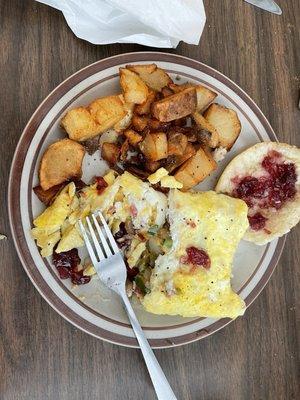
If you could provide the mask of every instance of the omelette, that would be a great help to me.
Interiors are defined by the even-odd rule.
[[[35,219],[32,235],[41,249],[42,256],[46,257],[56,253],[66,252],[84,245],[77,222],[98,209],[103,213],[126,259],[128,271],[127,293],[138,297],[146,310],[155,314],[180,315],[184,317],[227,317],[234,318],[244,313],[245,305],[243,301],[231,288],[230,282],[233,257],[238,244],[248,227],[247,206],[244,201],[210,191],[201,193],[183,192],[176,189],[170,190],[168,196],[153,189],[150,184],[125,171],[121,176],[110,170],[103,178],[98,178],[105,186],[99,190],[98,181],[77,191],[74,183],[70,182],[63,188],[49,207]]]
[[[180,315],[186,317],[204,317],[221,318],[226,317],[235,318],[245,312],[245,302],[232,290],[230,280],[234,253],[248,226],[246,203],[212,191],[199,193],[181,192],[173,189],[168,195],[168,216],[172,241],[172,246],[170,250],[156,259],[155,266],[150,279],[150,293],[146,294],[142,300],[142,304],[147,311],[156,314]]]
[[[50,206],[33,221],[34,227],[31,231],[33,237],[41,249],[41,256],[46,257],[52,255],[55,245],[57,253],[65,252],[84,245],[78,225],[79,219],[84,222],[84,218],[94,211],[99,210],[103,213],[113,233],[118,232],[121,223],[130,222],[133,231],[146,232],[153,226],[159,228],[165,223],[167,204],[167,197],[162,193],[154,190],[149,183],[144,182],[127,172],[117,177],[113,171],[109,171],[103,178],[107,186],[103,191],[98,189],[97,182],[85,187],[77,194],[74,182],[69,183],[64,187]],[[132,267],[145,249],[144,239],[139,239],[138,235],[132,243],[127,256],[133,254],[129,260]]]

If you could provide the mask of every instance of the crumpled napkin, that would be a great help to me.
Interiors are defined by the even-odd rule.
[[[62,11],[68,24],[76,36],[94,44],[123,43],[139,43],[147,46],[168,48],[176,47],[181,40],[190,44],[198,44],[205,24],[206,18],[203,0],[36,0]]]

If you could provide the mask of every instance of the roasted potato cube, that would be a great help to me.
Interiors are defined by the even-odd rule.
[[[127,138],[123,143],[120,150],[120,159],[121,161],[125,161],[127,159],[127,155],[129,150],[129,142]]]
[[[45,152],[42,157],[40,165],[39,174],[40,184],[43,190],[47,190],[52,187],[73,178],[80,178],[82,174],[82,163],[85,152],[84,147],[80,144],[67,138],[58,141],[50,145]]]
[[[47,206],[51,205],[53,201],[58,193],[65,185],[65,183],[60,183],[62,184],[56,185],[45,191],[42,188],[40,185],[33,188],[33,190],[36,195],[42,203],[43,203]]]
[[[164,87],[161,92],[163,97],[166,98],[164,97],[168,97],[174,94],[174,92],[168,87]]]
[[[212,148],[214,148],[218,146],[219,140],[219,135],[215,127],[208,122],[200,113],[196,111],[196,112],[192,114],[192,116],[197,126],[200,128],[197,132],[197,137],[200,142]]]
[[[168,131],[171,125],[172,124],[168,122],[164,122],[158,121],[158,120],[154,118],[150,118],[148,122],[148,126],[151,131],[161,131],[165,132]]]
[[[102,158],[106,161],[107,161],[110,166],[114,166],[118,161],[120,154],[120,149],[118,145],[114,143],[113,143],[106,142],[102,144],[101,153]]]
[[[168,156],[173,155],[182,156],[186,148],[188,141],[187,136],[179,132],[173,131],[175,132],[170,131],[168,137]]]
[[[70,139],[77,141],[83,141],[98,135],[101,131],[101,127],[99,125],[92,117],[87,109],[83,107],[79,107],[68,111],[61,121],[61,125],[67,133]]]
[[[149,118],[145,116],[141,116],[134,114],[132,118],[132,125],[135,130],[139,132],[141,132],[148,126]]]
[[[234,110],[225,107],[218,104],[214,103],[205,111],[204,116],[207,121],[216,128],[219,135],[219,141],[218,146],[230,150],[233,145],[237,139],[241,131],[241,124],[237,114]]]
[[[197,101],[197,105],[196,110],[201,113],[212,103],[217,96],[217,93],[216,93],[209,89],[201,85],[196,86]]]
[[[126,114],[123,104],[119,96],[109,96],[107,97],[99,98],[94,101],[87,107],[91,115],[94,120],[101,128],[101,133],[111,128],[121,120]]]
[[[127,138],[130,145],[135,146],[140,142],[144,139],[143,138],[140,134],[136,132],[132,129],[128,129],[124,131],[124,136]]]
[[[149,91],[147,86],[144,82],[139,76],[139,75],[126,68],[120,68],[120,83],[123,93],[125,101],[129,103],[140,104],[144,103],[147,99]]]
[[[152,173],[156,171],[156,170],[160,168],[161,164],[161,162],[159,161],[146,161],[145,165],[145,169],[150,172]]]
[[[189,143],[188,143],[185,150],[184,154],[180,156],[174,156],[176,155],[168,156],[167,158],[163,163],[164,167],[171,173],[172,172],[186,161],[196,153],[196,148],[195,150],[194,146]]]
[[[142,152],[148,160],[153,161],[157,161],[159,160],[167,157],[168,149],[168,143],[166,134],[162,132],[157,132],[159,133],[148,133],[140,144],[140,148]]]
[[[194,87],[195,87],[196,91],[197,99],[197,105],[196,110],[200,112],[203,112],[213,101],[217,96],[217,93],[216,93],[205,87],[201,85],[194,85],[190,83],[186,83],[181,85],[176,85],[178,84],[171,83],[170,85],[169,83],[169,88],[173,90],[174,93],[178,93],[187,88]]]
[[[173,121],[173,120],[181,118],[193,113],[196,109],[196,90],[192,87],[158,101],[153,103],[151,110],[154,117],[160,121],[165,122]]]
[[[187,160],[178,170],[175,174],[175,179],[183,184],[183,190],[187,190],[198,184],[200,182],[204,180],[212,171],[216,169],[217,165],[211,156],[201,148],[199,148],[194,156]]]
[[[156,91],[161,91],[163,87],[167,86],[172,81],[168,74],[162,69],[158,68],[156,64],[147,64],[143,65],[127,65],[126,68],[134,72],[139,75],[142,80],[152,89]]]
[[[172,93],[178,93],[188,88],[195,87],[197,86],[190,83],[187,83],[189,82],[179,85],[172,82],[167,86],[174,92]]]
[[[134,103],[126,103],[123,95],[122,94],[118,96],[123,104],[123,108],[125,112],[125,116],[113,126],[113,129],[118,132],[120,132],[128,127],[131,123],[132,117],[133,115]]]
[[[136,105],[134,109],[134,112],[139,115],[143,115],[148,114],[150,113],[151,105],[154,101],[156,96],[155,90],[154,92],[152,89],[149,89],[149,92],[146,100],[144,103]]]

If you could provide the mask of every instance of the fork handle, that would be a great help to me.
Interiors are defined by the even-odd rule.
[[[170,386],[167,379],[156,358],[141,327],[138,321],[134,311],[128,298],[125,292],[124,293],[120,293],[129,319],[137,339],[150,375],[158,400],[177,400],[175,395]]]

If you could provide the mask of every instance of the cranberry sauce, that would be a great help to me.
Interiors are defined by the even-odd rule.
[[[296,194],[296,186],[295,186],[297,179],[295,164],[291,163],[284,163],[282,160],[282,155],[276,151],[270,151],[260,164],[266,173],[265,175],[258,178],[251,176],[246,176],[241,179],[235,177],[232,181],[238,184],[233,191],[232,195],[245,201],[250,209],[256,206],[262,209],[274,208],[278,210],[288,201],[293,199]],[[250,225],[253,230],[260,230],[264,228],[267,220],[260,212],[248,217]]]
[[[78,249],[73,249],[68,251],[59,253],[54,252],[52,260],[54,264],[58,271],[59,275],[61,279],[66,279],[70,278],[73,284],[79,285],[81,284],[85,284],[89,282],[92,277],[83,275],[83,270],[77,271],[78,267],[80,264],[81,260],[78,254]]]
[[[201,266],[206,269],[210,268],[211,263],[210,259],[208,255],[204,250],[191,246],[186,249],[186,251],[187,255],[182,257],[181,261],[185,264],[190,264],[194,265]]]
[[[96,184],[96,188],[99,195],[103,193],[103,192],[108,186],[107,182],[105,181],[103,177],[99,176],[100,177],[95,177]]]

